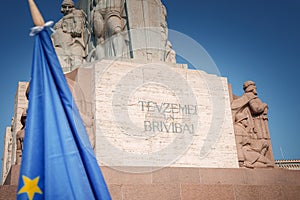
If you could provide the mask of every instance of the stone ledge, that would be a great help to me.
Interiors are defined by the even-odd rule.
[[[235,200],[272,199],[276,200],[295,199],[299,198],[300,194],[300,186],[296,186],[264,185],[232,185],[214,184],[210,185],[206,184],[174,184],[171,183],[167,184],[145,184],[133,185],[129,184],[121,185],[114,185],[116,184],[109,185],[109,189],[113,200],[137,200],[141,199],[150,200],[163,200],[167,199],[174,200],[196,200],[200,199],[215,200]]]
[[[7,185],[3,185],[5,186],[0,186],[0,200],[15,200],[16,198],[16,196],[17,186]]]
[[[250,169],[240,168],[236,169],[232,168],[197,168],[175,167],[167,167],[159,169],[150,167],[113,167],[101,166],[101,169],[107,183],[116,185],[121,184],[164,184],[175,183],[186,184],[184,183],[193,184],[218,184],[241,185],[291,185],[300,186],[300,171],[275,168],[269,169]],[[4,185],[17,185],[18,183],[20,165],[13,165]],[[136,171],[137,173],[126,173],[129,171]],[[143,171],[145,173],[138,173]]]
[[[192,184],[218,184],[241,185],[293,185],[300,186],[300,171],[275,168],[269,169],[250,169],[240,168],[236,169],[232,168],[196,168],[174,167],[168,167],[147,173],[126,173],[126,171],[132,171],[136,170],[136,172],[145,171],[151,171],[151,168],[141,167],[106,167],[102,166],[101,168],[104,176],[108,184],[163,184],[178,183],[183,184],[187,183]]]
[[[288,199],[299,199],[300,195],[300,171],[280,169],[246,169],[192,168],[167,167],[152,172],[144,173],[139,173],[131,174],[123,171],[136,169],[138,171],[151,171],[151,167],[146,168],[132,167],[123,167],[118,170],[108,167],[101,167],[104,176],[112,197],[115,200],[127,200],[143,199],[147,200],[168,199],[172,200],[175,199],[183,200],[200,199],[226,200],[269,199],[281,200]],[[15,199],[16,195],[17,186],[7,185],[5,186],[0,186],[0,200],[6,200]]]

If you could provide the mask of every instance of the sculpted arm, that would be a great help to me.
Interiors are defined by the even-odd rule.
[[[262,102],[259,98],[255,98],[249,101],[249,105],[251,109],[252,113],[258,115],[263,113],[268,106],[267,104]]]

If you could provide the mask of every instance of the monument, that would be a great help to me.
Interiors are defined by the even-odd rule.
[[[298,196],[300,184],[299,172],[274,168],[274,161],[268,123],[268,107],[257,95],[255,82],[247,80],[243,86],[245,93],[240,97],[233,95],[226,78],[206,73],[205,71],[188,69],[187,65],[176,63],[176,54],[168,38],[169,32],[167,25],[167,9],[160,0],[79,0],[76,9],[73,0],[63,0],[61,10],[64,15],[54,26],[56,32],[52,34],[52,40],[77,106],[81,114],[98,161],[108,185],[113,199],[242,199],[247,197],[258,198],[293,198]],[[18,161],[23,127],[13,125],[12,134],[8,130],[7,137],[11,134],[12,143],[7,142],[6,157],[12,153],[11,159],[6,159],[5,165],[11,165],[9,173],[6,166],[6,185],[15,185],[14,179],[17,175]],[[15,108],[14,122],[19,123],[22,118],[21,114],[26,107],[17,102]],[[26,88],[20,93],[24,101]]]
[[[76,73],[66,74],[69,82],[73,82],[72,88],[75,99],[80,99],[79,109],[82,113],[83,104],[86,98],[81,98],[92,95],[93,102],[89,102],[86,107],[90,107],[88,118],[93,119],[93,128],[89,128],[95,134],[95,152],[100,165],[106,165],[117,168],[130,166],[162,168],[166,166],[181,167],[214,167],[237,168],[238,164],[233,126],[231,119],[230,100],[226,78],[218,77],[198,71],[188,70],[186,65],[176,64],[175,53],[168,38],[168,31],[166,19],[167,15],[166,9],[160,0],[154,1],[143,1],[133,0],[129,1],[113,0],[105,1],[79,1],[80,6],[87,15],[87,21],[90,21],[91,33],[91,40],[87,43],[95,48],[90,51],[90,61],[98,60],[90,64],[86,59],[86,64],[76,70]],[[219,124],[213,125],[211,121],[219,118]],[[219,111],[215,106],[217,101],[221,106]],[[210,130],[216,125],[215,131]],[[181,84],[174,85],[174,81]],[[88,84],[88,88],[82,84]]]

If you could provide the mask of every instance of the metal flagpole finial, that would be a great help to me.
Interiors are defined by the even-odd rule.
[[[35,26],[44,26],[44,20],[41,14],[34,1],[35,0],[28,0],[29,5],[33,21],[33,22]]]

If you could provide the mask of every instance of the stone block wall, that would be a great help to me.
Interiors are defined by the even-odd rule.
[[[238,165],[227,82],[226,78],[210,75],[202,71],[176,68],[171,65],[163,63],[141,64],[106,60],[94,64],[95,98],[96,155],[100,164],[111,166],[157,166],[158,168],[166,166],[195,167],[237,168]]]
[[[149,200],[164,200],[168,199],[173,200],[196,200],[200,199],[217,200],[262,200],[266,199],[283,200],[297,200],[300,196],[300,171],[280,169],[236,169],[199,168],[169,167],[154,171],[152,167],[141,169],[137,167],[119,167],[121,171],[106,167],[101,167],[106,182],[113,200],[136,200],[142,199]],[[6,186],[0,186],[0,200],[16,199],[17,184]],[[147,173],[128,173],[125,171],[152,171]]]

